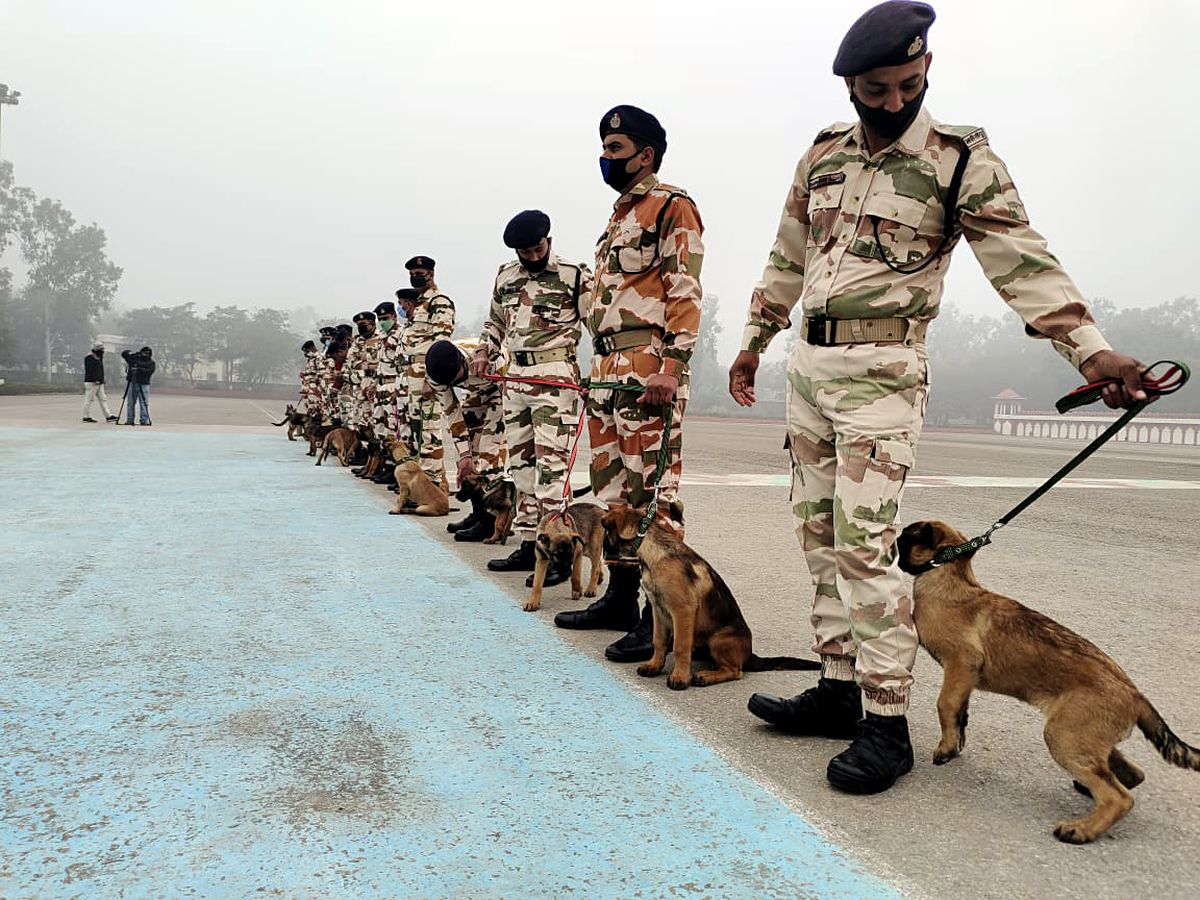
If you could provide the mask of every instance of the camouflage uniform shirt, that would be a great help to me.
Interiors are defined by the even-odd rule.
[[[805,316],[822,314],[841,319],[901,317],[925,321],[936,317],[952,250],[964,236],[994,288],[1022,319],[1030,336],[1051,339],[1056,350],[1077,368],[1092,354],[1110,348],[1095,325],[1086,304],[1040,234],[1031,227],[1023,205],[1004,163],[993,153],[981,128],[941,125],[923,108],[907,131],[887,149],[869,157],[860,125],[841,123],[824,130],[798,164],[766,271],[753,291],[742,349],[763,352],[778,331],[790,325],[789,314],[799,300]],[[886,266],[880,254],[901,267],[924,259],[942,242],[945,198],[955,165],[964,148],[969,149],[950,242],[936,260],[919,272],[901,275]]]
[[[487,350],[489,360],[494,363],[506,348],[510,352],[567,348],[573,360],[581,334],[580,310],[589,307],[592,278],[585,266],[568,262],[552,251],[546,268],[541,273],[530,273],[517,259],[502,266],[497,274],[488,318],[485,322],[480,341]]]

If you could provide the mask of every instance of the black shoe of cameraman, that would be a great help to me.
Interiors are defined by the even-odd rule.
[[[118,417],[114,415],[111,415],[106,418],[106,422],[111,423],[115,423],[118,421]]]
[[[82,422],[87,423],[95,423],[98,421],[88,416],[82,417]]]

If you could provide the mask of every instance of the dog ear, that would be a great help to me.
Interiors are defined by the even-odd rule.
[[[545,533],[540,533],[536,535],[536,542],[547,549],[552,545],[550,539]]]
[[[613,528],[615,521],[615,511],[611,510],[607,510],[600,518],[600,522],[603,529],[609,531]]]
[[[577,534],[573,534],[571,539],[573,544],[574,544],[581,548],[585,547],[585,541],[581,536]]]
[[[938,536],[932,522],[927,520],[920,523],[920,527],[916,536],[920,544],[923,546],[932,548],[938,540]]]

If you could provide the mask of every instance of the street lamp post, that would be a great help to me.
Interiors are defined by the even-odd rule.
[[[8,85],[4,84],[0,84],[0,115],[4,105],[19,105],[20,91],[10,91]]]

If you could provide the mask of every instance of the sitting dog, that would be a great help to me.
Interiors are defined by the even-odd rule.
[[[285,418],[279,422],[271,424],[277,427],[287,425],[287,439],[290,441],[296,441],[295,435],[303,433],[306,424],[309,417],[306,413],[300,412],[294,404],[288,404],[285,410]]]
[[[1078,844],[1095,841],[1135,805],[1129,790],[1144,781],[1144,772],[1115,747],[1137,726],[1165,759],[1176,766],[1200,771],[1200,751],[1182,742],[1116,662],[1087,640],[1039,612],[983,588],[974,575],[969,554],[935,569],[928,564],[941,549],[966,542],[965,536],[943,522],[923,521],[906,526],[898,540],[900,567],[914,576],[914,619],[920,642],[945,671],[937,706],[942,736],[932,761],[940,766],[959,754],[964,747],[970,695],[977,688],[1010,696],[1039,707],[1046,715],[1044,737],[1053,759],[1073,776],[1077,788],[1094,798],[1092,814],[1057,824],[1053,834],[1061,841]]]
[[[674,667],[668,678],[669,688],[682,691],[691,685],[705,686],[742,678],[742,673],[780,669],[820,669],[820,662],[790,657],[760,658],[752,652],[752,634],[732,594],[718,573],[656,516],[636,552],[641,572],[641,582],[653,612],[653,657],[637,669],[639,676],[654,677],[661,673],[665,665],[668,639],[673,638]],[[609,556],[624,558],[633,556],[633,548],[645,511],[622,505],[603,514],[604,544]],[[691,673],[692,656],[706,650],[716,668]]]
[[[444,484],[436,486],[421,469],[417,461],[410,459],[396,466],[395,473],[397,485],[395,506],[388,513],[393,515],[406,514],[435,517],[448,515],[450,510],[448,492]]]
[[[481,508],[494,518],[495,523],[492,535],[484,539],[481,543],[505,545],[510,534],[516,503],[516,489],[513,482],[503,479],[497,479],[488,485],[479,474],[471,472],[462,479],[455,495],[457,500],[471,502],[473,509]]]
[[[536,561],[531,595],[523,607],[526,612],[540,609],[541,597],[547,572],[552,561],[557,561],[560,567],[566,568],[569,560],[571,572],[571,599],[577,601],[581,596],[594,597],[604,575],[603,550],[605,533],[601,518],[603,510],[594,504],[580,504],[569,506],[565,513],[550,513],[543,517],[538,526],[534,546]],[[582,562],[585,554],[591,563],[587,590],[581,591]]]
[[[359,441],[357,433],[349,428],[339,427],[333,429],[326,434],[322,441],[322,450],[315,465],[320,466],[332,450],[336,454],[343,467],[348,467],[351,458],[358,447]]]

